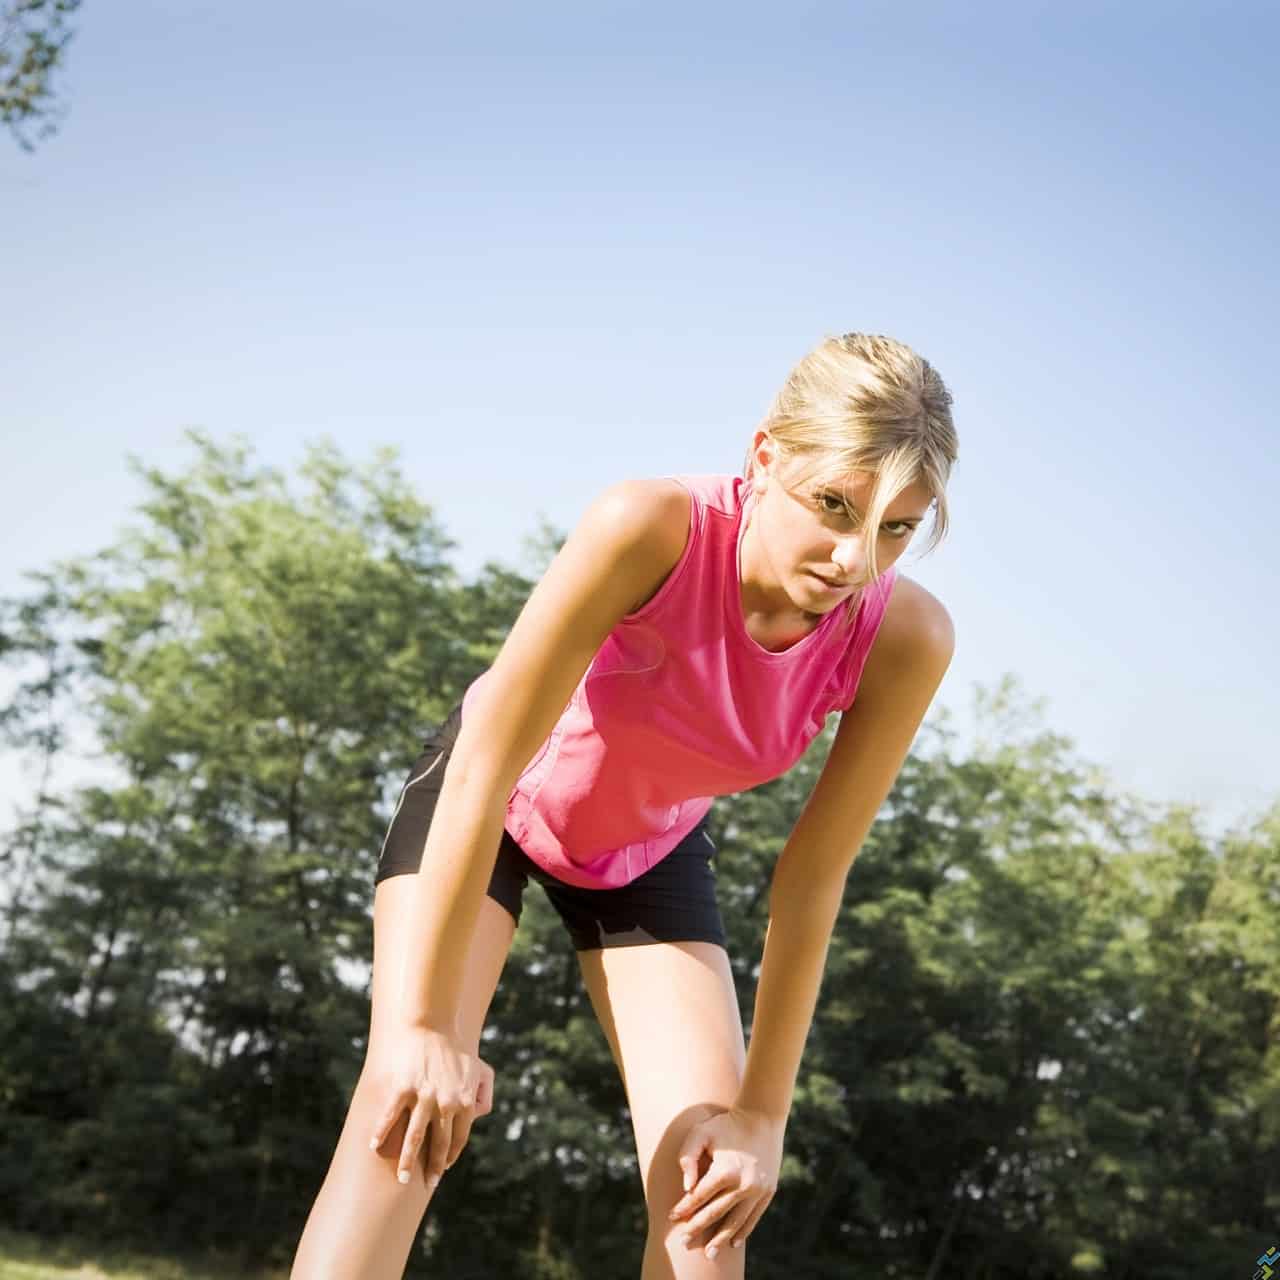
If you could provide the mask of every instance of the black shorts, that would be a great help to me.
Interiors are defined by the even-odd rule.
[[[712,860],[716,849],[702,821],[670,853],[628,885],[611,889],[587,889],[565,883],[544,870],[524,853],[508,831],[504,830],[487,893],[520,922],[524,889],[531,878],[539,883],[566,925],[576,951],[677,941],[708,941],[725,947],[726,940],[716,897]],[[460,704],[425,742],[423,754],[415,762],[402,789],[380,853],[375,885],[389,876],[417,873],[447,762],[461,724]]]

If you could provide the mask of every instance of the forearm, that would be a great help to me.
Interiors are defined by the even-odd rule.
[[[790,886],[776,871],[770,895],[770,913],[764,946],[745,1072],[737,1103],[743,1109],[759,1111],[783,1120],[788,1114],[803,1051],[816,1006],[829,944],[843,894],[843,878],[838,884]],[[782,872],[785,856],[777,866]]]
[[[446,773],[429,832],[412,900],[408,937],[414,941],[405,956],[401,980],[399,1015],[404,1022],[443,1029],[456,1027],[466,963],[484,895],[491,879],[501,838],[509,788],[478,767],[468,772],[455,757]]]

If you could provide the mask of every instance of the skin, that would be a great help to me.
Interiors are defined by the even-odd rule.
[[[829,759],[775,868],[770,891],[770,915],[749,1052],[732,1099],[722,1112],[689,1126],[675,1156],[681,1176],[662,1261],[648,1250],[643,1277],[742,1276],[741,1247],[769,1205],[776,1188],[791,1097],[847,875],[876,813],[885,799],[952,656],[955,635],[942,604],[917,584],[900,576],[867,660],[854,706],[842,715]],[[850,474],[837,495],[794,484],[794,474],[763,431],[753,440],[753,481],[758,502],[743,538],[741,572],[743,606],[751,636],[768,649],[781,650],[804,636],[866,580],[865,543],[855,513],[867,509],[874,477]],[[934,497],[923,485],[912,485],[890,504],[880,528],[877,561],[881,573],[901,557]],[[815,572],[848,585],[832,592],[811,579]],[[689,1265],[692,1256],[716,1269],[704,1272]],[[851,519],[840,496],[856,508]]]
[[[825,614],[843,605],[869,578],[864,536],[846,510],[845,503],[864,514],[870,503],[875,475],[867,472],[852,472],[841,486],[798,484],[793,478],[797,468],[781,458],[769,434],[761,429],[753,439],[753,484],[758,502],[743,538],[741,571],[743,606],[749,631],[769,642],[764,647],[781,650],[814,628]],[[888,506],[879,533],[876,564],[881,574],[900,558],[933,501],[933,493],[919,482],[907,488]],[[833,593],[815,579],[815,573],[843,585]]]
[[[579,952],[584,980],[627,1088],[650,1219],[641,1280],[734,1280],[744,1274],[744,1243],[772,1199],[780,1169],[786,1119],[846,878],[949,663],[955,638],[945,609],[923,588],[900,575],[864,669],[855,704],[842,714],[827,763],[774,869],[750,1046],[746,1048],[727,956],[711,943],[682,942]],[[374,1001],[369,1053],[335,1156],[295,1259],[294,1280],[397,1277],[432,1190],[421,1175],[402,1185],[395,1175],[440,1173],[458,1156],[473,1118],[491,1109],[492,1075],[477,1058],[483,1019],[512,939],[512,918],[474,887],[478,918],[461,945],[424,961],[421,940],[432,901],[448,901],[449,860],[441,857],[430,880],[408,874],[383,881],[375,896]],[[610,626],[657,591],[684,548],[689,514],[687,495],[672,481],[640,481],[618,486],[588,512],[514,626],[492,673],[491,706],[471,718],[474,746],[460,738],[446,783],[466,799],[467,765],[475,794],[503,796],[543,738]],[[766,432],[752,442],[756,503],[742,541],[741,599],[749,634],[766,649],[785,650],[846,601],[866,575],[862,535],[840,501],[799,486]],[[423,1060],[406,1028],[406,1006],[434,1008],[424,996],[406,997],[408,976],[430,975],[445,961],[457,967],[456,996],[441,985],[426,992],[449,1017],[448,1052],[468,1059],[402,1091],[394,1082],[409,1065],[417,1082]],[[876,551],[881,573],[899,558],[910,540],[900,523],[922,519],[934,495],[914,485],[889,505]],[[872,477],[854,473],[841,485],[844,498],[864,511]],[[472,1101],[440,1101],[430,1080],[463,1081]],[[816,571],[847,585],[828,591],[810,576]],[[448,810],[457,819],[471,816],[461,800]],[[415,881],[432,887],[416,898]]]

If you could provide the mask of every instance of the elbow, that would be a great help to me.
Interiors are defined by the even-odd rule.
[[[504,809],[521,771],[492,750],[466,751],[455,749],[446,765],[442,788],[472,799],[484,798],[493,804],[501,803]]]
[[[812,870],[799,867],[797,861],[787,865],[785,851],[776,865],[768,896],[770,918],[783,917],[797,920],[810,926],[818,922],[832,928],[842,906],[847,870],[843,868],[837,873],[831,870],[815,877]]]

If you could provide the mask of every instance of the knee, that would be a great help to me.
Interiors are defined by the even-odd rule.
[[[645,1177],[645,1192],[651,1227],[661,1226],[664,1231],[671,1227],[668,1217],[669,1212],[684,1193],[683,1178],[684,1172],[679,1162],[680,1153],[693,1128],[704,1121],[728,1110],[728,1105],[707,1102],[687,1106],[665,1127],[654,1149]],[[704,1153],[700,1160],[698,1171],[700,1177],[710,1166],[710,1157]]]

